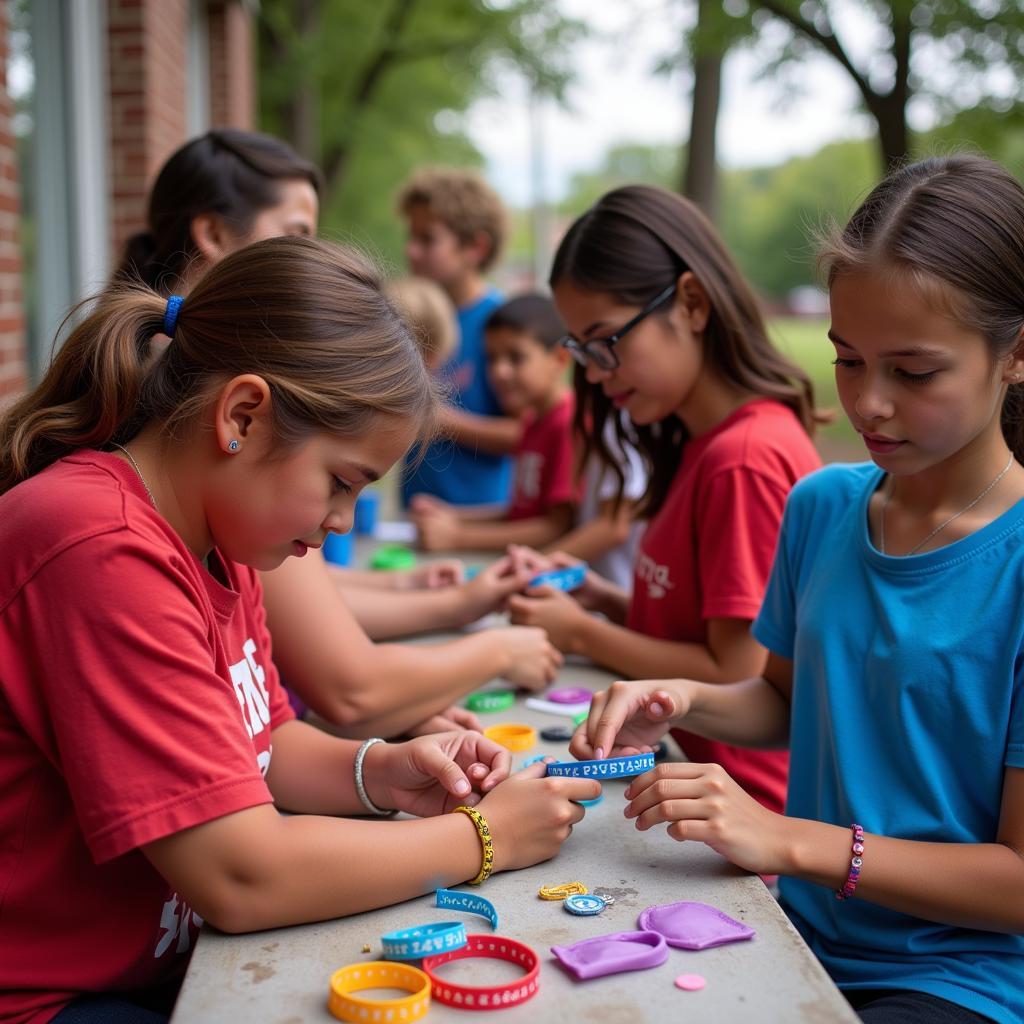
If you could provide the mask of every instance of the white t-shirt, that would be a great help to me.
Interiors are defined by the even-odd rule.
[[[577,523],[581,525],[598,517],[600,503],[616,498],[618,480],[613,470],[603,464],[596,453],[591,453],[583,474],[584,485],[579,507]],[[615,428],[614,417],[606,419],[603,433],[605,444],[623,472],[625,482],[623,500],[636,501],[645,493],[648,480],[642,457],[633,445],[619,441]],[[591,568],[628,591],[632,589],[635,556],[645,523],[637,521],[632,526],[627,540],[591,563]]]

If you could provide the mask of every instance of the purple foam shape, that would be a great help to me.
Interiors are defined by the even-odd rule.
[[[587,980],[605,975],[654,967],[666,962],[668,951],[664,937],[653,931],[632,931],[616,933],[585,939],[568,946],[551,946],[550,950],[566,969],[580,980]]]
[[[637,927],[655,932],[663,936],[668,945],[678,948],[700,950],[732,942],[751,939],[756,933],[752,928],[730,917],[713,906],[693,901],[681,901],[675,903],[649,907],[639,915]]]
[[[567,687],[553,690],[546,695],[546,699],[556,703],[571,704],[589,703],[594,695],[591,691],[581,687]]]

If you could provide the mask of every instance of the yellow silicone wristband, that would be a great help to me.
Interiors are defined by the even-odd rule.
[[[499,724],[484,729],[484,735],[514,752],[524,751],[534,746],[537,740],[536,730],[531,726],[519,724]]]
[[[470,880],[468,884],[479,885],[489,877],[493,869],[493,845],[489,826],[485,818],[475,809],[461,804],[453,810],[466,814],[474,824],[480,841],[482,853],[481,867],[476,877]]]
[[[373,1020],[415,1021],[423,1017],[430,1008],[431,981],[423,971],[408,964],[386,961],[370,961],[342,967],[331,975],[328,1008],[332,1015],[341,1021],[358,1022]],[[354,994],[361,989],[400,988],[410,992],[409,996],[396,999],[370,999]]]

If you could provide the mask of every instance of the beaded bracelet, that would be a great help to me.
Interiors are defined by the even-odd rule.
[[[393,815],[397,811],[383,809],[376,806],[369,797],[363,780],[363,762],[368,749],[376,744],[386,742],[379,737],[365,740],[356,753],[353,766],[355,789],[361,802],[369,813],[381,817]]]
[[[851,864],[849,874],[842,888],[835,892],[836,900],[845,900],[854,894],[858,883],[863,861],[864,845],[864,832],[862,827],[855,823],[850,826],[853,836]]]
[[[475,809],[461,804],[452,811],[466,814],[472,821],[478,834],[482,851],[482,859],[479,873],[468,884],[479,885],[489,877],[493,869],[493,846],[489,826],[485,818]]]

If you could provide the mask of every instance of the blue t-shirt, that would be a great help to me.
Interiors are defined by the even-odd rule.
[[[1005,767],[1024,767],[1024,499],[981,530],[945,547],[908,557],[884,556],[871,544],[867,505],[883,474],[874,464],[829,466],[798,483],[789,497],[769,587],[753,632],[774,653],[794,661],[791,725],[791,768],[786,814],[848,827],[855,821],[871,834],[937,843],[993,843],[996,839]],[[837,902],[831,889],[785,877],[780,882],[781,901],[800,932],[839,986],[846,989],[891,988],[928,992],[1006,1024],[1024,1022],[1024,937],[934,923],[857,899]],[[872,849],[868,840],[864,871],[870,871]]]
[[[447,439],[429,444],[422,461],[416,469],[407,469],[402,478],[402,497],[405,505],[415,493],[428,493],[456,505],[487,504],[505,504],[509,500],[512,461],[509,457],[477,452]],[[440,370],[441,376],[450,384],[454,404],[472,413],[497,416],[504,415],[487,379],[484,338],[484,324],[503,300],[499,292],[490,288],[481,299],[457,311],[460,339],[456,354]]]

